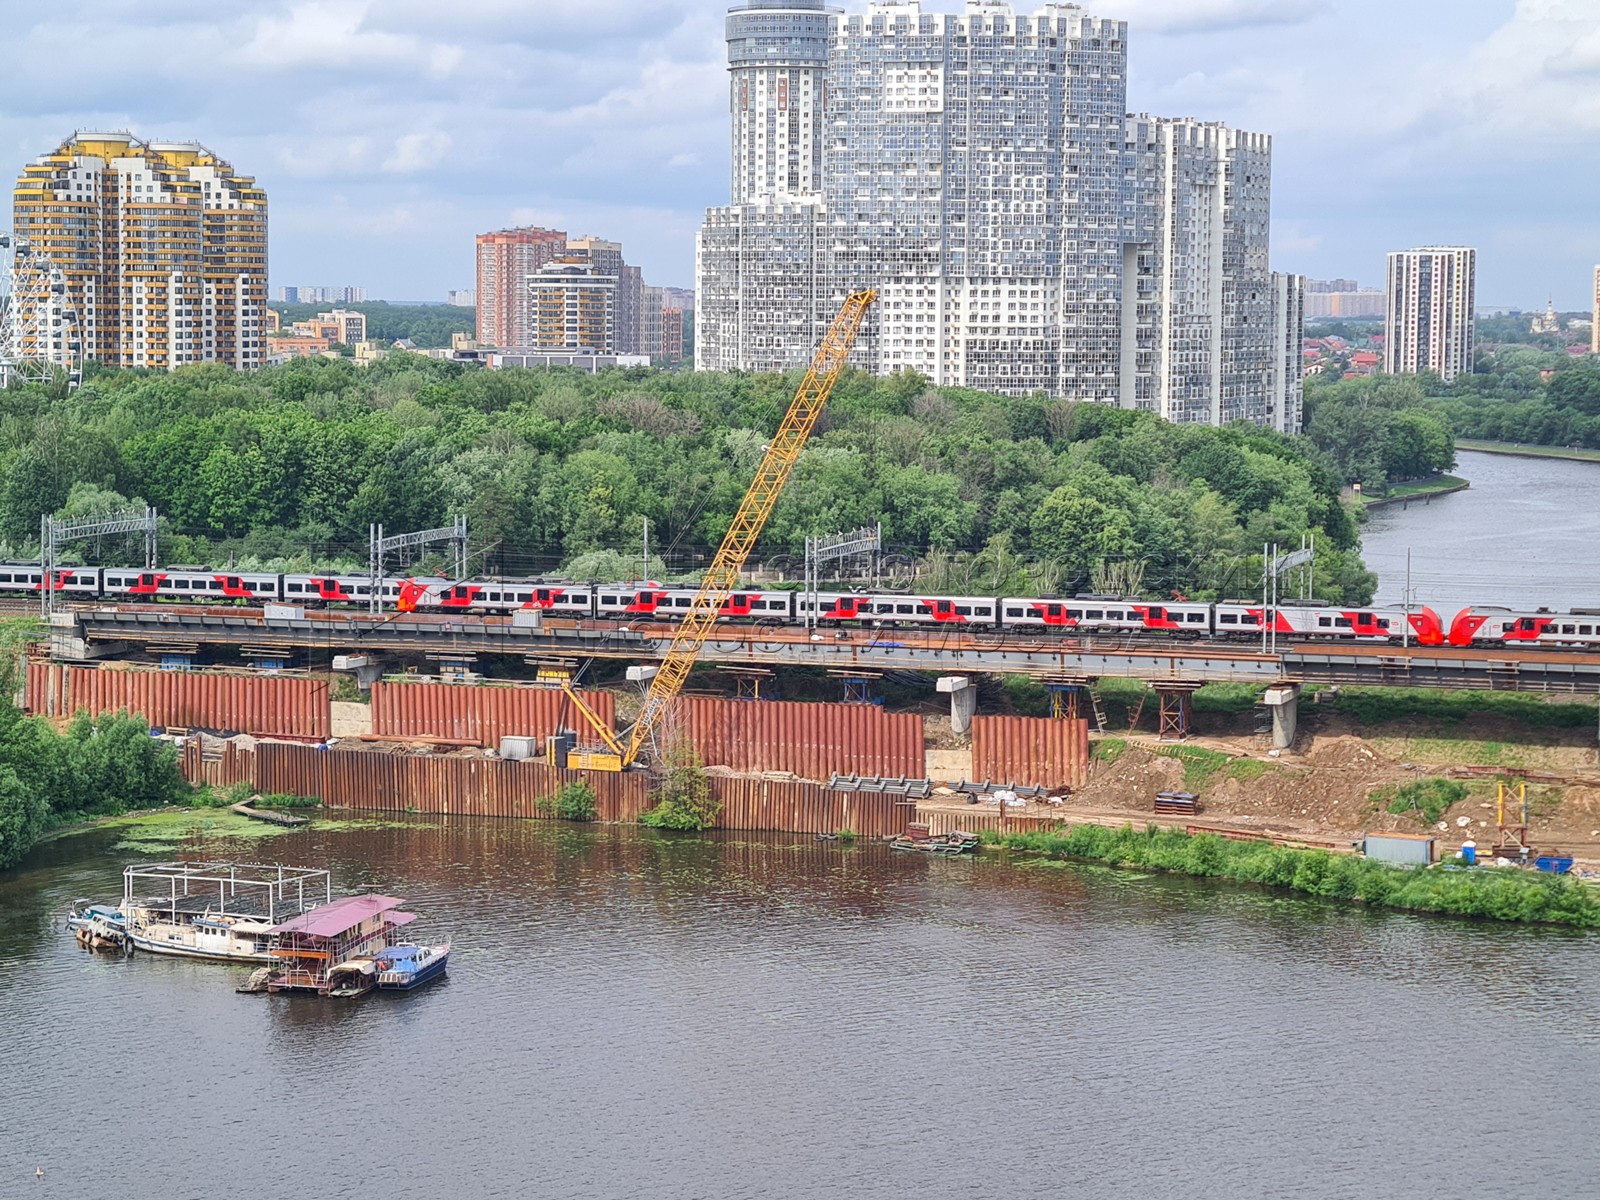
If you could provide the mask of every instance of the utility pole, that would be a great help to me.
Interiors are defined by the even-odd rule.
[[[1412,554],[1411,547],[1408,547],[1407,554],[1406,580],[1403,598],[1403,648],[1409,648],[1410,615],[1412,600],[1411,564]]]
[[[648,581],[650,577],[649,552],[649,534],[648,519],[646,515],[643,519],[643,572],[640,577],[641,581]]]

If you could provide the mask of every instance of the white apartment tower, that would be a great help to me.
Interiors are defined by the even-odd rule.
[[[1460,247],[1426,247],[1388,254],[1385,372],[1392,374],[1412,374],[1432,370],[1444,383],[1473,370],[1475,342],[1475,249]]]
[[[962,14],[924,13],[918,0],[872,0],[864,14],[827,9],[822,0],[747,0],[728,15],[733,151],[732,205],[708,211],[697,245],[697,368],[779,370],[803,364],[846,293],[868,285],[879,291],[852,360],[877,374],[912,368],[939,385],[968,386],[1016,396],[1035,392],[1154,409],[1179,420],[1275,419],[1267,398],[1274,295],[1266,264],[1271,140],[1193,121],[1126,118],[1126,25],[1057,2],[1023,15],[1002,0],[968,0]],[[1151,136],[1136,147],[1131,124]]]
[[[1593,303],[1591,333],[1591,354],[1600,355],[1600,264],[1594,269],[1593,284]]]

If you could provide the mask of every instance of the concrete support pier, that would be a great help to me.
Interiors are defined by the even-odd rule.
[[[1267,689],[1262,702],[1272,711],[1272,745],[1274,749],[1286,750],[1292,747],[1296,737],[1298,705],[1301,689],[1300,684],[1283,684]]]
[[[977,689],[968,676],[940,676],[936,682],[936,692],[950,695],[952,731],[959,734],[968,732],[976,711],[977,699]]]
[[[382,678],[383,666],[379,656],[367,654],[368,655],[339,655],[334,657],[331,666],[334,671],[350,671],[355,675],[361,692],[370,692],[373,683]]]

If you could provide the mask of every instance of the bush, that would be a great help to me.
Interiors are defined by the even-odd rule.
[[[709,782],[703,773],[703,765],[690,748],[680,746],[669,752],[666,775],[654,794],[655,806],[640,816],[641,823],[654,828],[685,831],[702,831],[713,826],[721,809],[721,802],[711,796]]]
[[[1045,833],[1011,834],[983,831],[984,842],[1056,858],[1079,858],[1124,866],[1204,876],[1294,890],[1320,897],[1354,900],[1373,905],[1506,921],[1531,921],[1587,928],[1600,928],[1600,894],[1571,879],[1514,868],[1463,870],[1448,866],[1398,868],[1358,856],[1222,839],[1212,835],[1190,835],[1149,826],[1142,830],[1083,825]]]
[[[276,809],[320,807],[322,801],[318,798],[293,794],[276,793],[263,795],[256,801],[254,807]]]
[[[545,815],[568,821],[583,822],[593,821],[597,813],[597,801],[594,791],[587,782],[575,781],[565,784],[554,796],[540,798],[536,804],[537,810]]]

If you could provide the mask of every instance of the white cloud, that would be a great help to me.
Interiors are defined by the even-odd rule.
[[[431,43],[413,33],[398,34],[380,31],[367,23],[372,0],[305,0],[290,7],[285,15],[263,15],[256,20],[253,37],[229,57],[235,64],[289,72],[308,68],[371,69],[414,67],[436,76],[449,74],[463,61],[463,48],[447,43]]]
[[[1091,6],[1092,11],[1128,20],[1131,31],[1182,34],[1220,32],[1248,27],[1292,25],[1309,20],[1326,7],[1322,0],[1111,0],[1107,4]]]
[[[392,173],[412,173],[427,170],[439,164],[452,146],[452,139],[449,134],[439,131],[429,131],[403,135],[395,141],[393,152],[383,163],[383,170]]]

